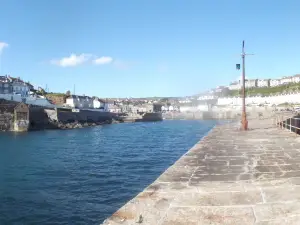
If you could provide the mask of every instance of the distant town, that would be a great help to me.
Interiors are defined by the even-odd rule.
[[[162,111],[188,111],[207,110],[209,104],[216,105],[240,105],[240,98],[241,81],[235,81],[226,86],[219,86],[202,93],[193,96],[177,97],[160,97],[138,98],[103,98],[95,96],[75,95],[69,91],[65,93],[58,93],[46,92],[44,88],[38,87],[34,87],[30,82],[26,82],[19,77],[6,76],[0,76],[0,98],[3,99],[35,105],[39,105],[47,107],[75,108],[80,109],[96,109],[110,112],[119,113],[125,112],[129,113],[148,112],[152,110],[154,104],[162,104]],[[300,93],[300,75],[298,74],[293,76],[283,77],[280,79],[246,79],[245,86],[247,90],[247,98],[248,104],[273,104],[277,105],[287,102],[294,102],[300,100],[294,98],[289,95],[298,95],[298,90]],[[286,100],[282,98],[275,98],[279,95],[286,95]]]

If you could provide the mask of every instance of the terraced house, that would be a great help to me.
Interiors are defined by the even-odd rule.
[[[19,78],[14,78],[7,75],[5,76],[0,76],[0,94],[18,94],[22,96],[22,97],[26,97],[29,95],[30,89],[33,89],[33,86],[30,84],[25,82]]]
[[[10,81],[7,76],[0,76],[0,94],[11,94],[12,92],[12,85]]]

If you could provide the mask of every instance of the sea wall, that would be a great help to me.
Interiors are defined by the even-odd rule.
[[[56,126],[51,121],[51,120],[46,111],[48,110],[43,107],[30,107],[29,110],[29,130],[37,130],[50,129],[54,129],[58,127]]]
[[[11,131],[9,130],[13,129],[13,113],[2,113],[4,114],[0,114],[0,131]]]
[[[107,112],[97,111],[81,110],[73,111],[70,109],[63,109],[57,108],[55,109],[45,109],[45,112],[49,121],[51,125],[60,129],[64,129],[77,128],[92,126],[103,124],[107,124],[112,123],[113,120],[115,116],[113,113]]]
[[[162,121],[163,120],[162,115],[162,113],[158,112],[152,112],[150,113],[145,113],[142,117],[141,119],[137,119],[134,121],[138,122],[142,121],[143,122],[158,121]]]
[[[98,122],[103,122],[107,121],[111,122],[113,117],[113,114],[109,112],[92,111],[86,110],[79,110],[79,112],[73,112],[70,110],[58,109],[56,110],[57,114],[57,121],[64,123],[76,122],[77,121],[81,123],[89,122],[93,123]]]

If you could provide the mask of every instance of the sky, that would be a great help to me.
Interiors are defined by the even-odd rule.
[[[105,97],[187,96],[199,93],[219,85],[227,85],[238,78],[241,72],[235,69],[235,63],[241,63],[240,57],[242,41],[245,40],[246,51],[255,55],[246,57],[246,77],[251,78],[275,78],[300,73],[300,1],[296,0],[277,1],[269,0],[163,0],[129,0],[125,1],[107,0],[58,0],[46,1],[28,0],[24,1],[14,0],[0,0],[0,49],[1,59],[0,74],[9,74],[23,79],[43,88],[47,86],[50,92],[65,92],[69,90],[73,93],[75,85],[75,94]]]

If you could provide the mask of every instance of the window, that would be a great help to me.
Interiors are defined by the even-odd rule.
[[[17,112],[16,115],[16,120],[27,120],[28,114],[27,112]]]

